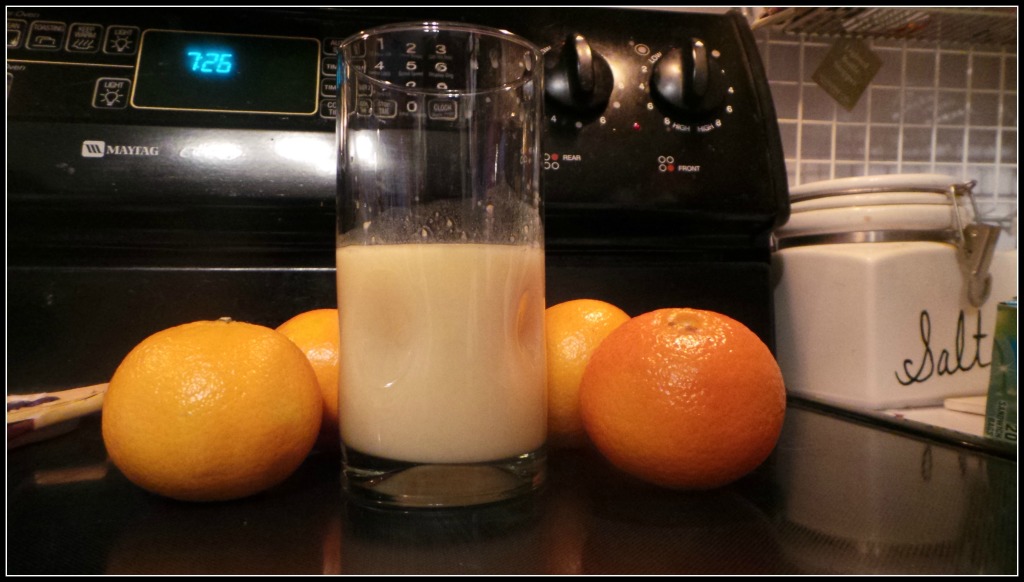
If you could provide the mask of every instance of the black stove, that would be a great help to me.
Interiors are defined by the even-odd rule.
[[[578,297],[604,298],[634,315],[659,307],[686,306],[717,310],[742,321],[773,347],[769,233],[789,217],[785,166],[768,85],[746,20],[738,13],[681,13],[602,8],[324,8],[152,8],[8,8],[7,92],[8,122],[8,388],[21,393],[105,382],[127,351],[150,333],[188,321],[223,317],[275,326],[300,311],[334,305],[336,44],[359,30],[388,22],[431,20],[464,21],[506,29],[534,41],[545,50],[548,95],[542,144],[548,305]],[[220,43],[216,55],[188,54],[195,39]],[[219,68],[248,74],[215,80]]]

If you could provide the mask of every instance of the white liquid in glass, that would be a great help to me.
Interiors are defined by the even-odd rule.
[[[546,434],[546,382],[544,336],[544,249],[533,246],[467,244],[406,244],[340,247],[337,251],[338,289],[341,330],[339,405],[342,441],[358,452],[394,460],[427,463],[464,463],[503,459],[534,451],[543,444]]]

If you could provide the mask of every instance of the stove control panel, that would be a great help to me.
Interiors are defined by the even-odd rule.
[[[104,204],[104,200],[156,208],[184,197],[206,201],[249,199],[265,205],[285,198],[332,206],[335,188],[335,132],[338,87],[336,46],[351,34],[372,26],[403,21],[456,20],[503,28],[531,40],[544,50],[546,96],[542,156],[542,185],[548,221],[568,237],[584,222],[588,231],[635,237],[649,231],[762,234],[789,218],[786,173],[773,104],[754,40],[744,18],[737,13],[685,13],[603,8],[476,8],[472,9],[388,8],[29,8],[7,9],[8,186],[10,202],[58,200],[67,208]]]

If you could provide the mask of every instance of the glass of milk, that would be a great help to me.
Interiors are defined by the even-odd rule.
[[[496,502],[531,492],[541,485],[545,476],[546,399],[543,321],[545,304],[544,251],[539,182],[539,140],[543,98],[541,53],[536,46],[508,32],[460,23],[430,22],[389,25],[360,32],[339,46],[337,291],[341,330],[339,402],[344,488],[357,501],[396,507],[451,507]]]

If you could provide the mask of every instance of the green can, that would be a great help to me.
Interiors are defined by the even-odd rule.
[[[986,410],[985,436],[1010,442],[1017,443],[1017,300],[1013,300],[998,304],[997,312],[990,379]]]

